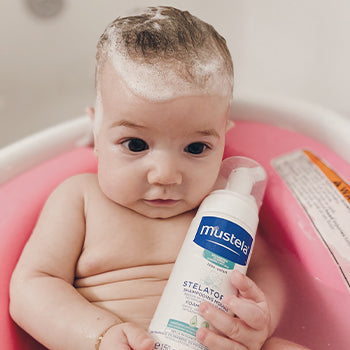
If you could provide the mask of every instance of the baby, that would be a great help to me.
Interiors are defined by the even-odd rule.
[[[98,160],[98,173],[78,175],[65,181],[52,194],[44,207],[35,229],[22,254],[11,280],[11,315],[18,324],[49,349],[151,350],[155,345],[147,329],[197,207],[213,188],[219,171],[224,149],[226,132],[233,126],[228,118],[233,86],[233,64],[224,39],[209,25],[188,13],[169,7],[149,8],[139,15],[117,19],[107,27],[98,44],[96,75],[96,107],[89,110],[94,125],[95,153]],[[235,273],[231,275],[231,282],[239,291],[238,295],[227,295],[224,300],[226,305],[237,317],[232,317],[208,303],[202,303],[198,310],[214,329],[198,329],[197,340],[210,349],[216,350],[237,349],[303,349],[298,346],[277,338],[269,338],[277,325],[282,308],[284,295],[281,279],[268,254],[261,238],[257,237],[248,277]]]

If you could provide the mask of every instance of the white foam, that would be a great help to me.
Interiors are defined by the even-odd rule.
[[[195,61],[194,66],[194,79],[187,79],[179,74],[179,71],[181,63],[173,63],[161,61],[154,63],[141,62],[136,62],[131,59],[122,51],[110,52],[110,58],[117,73],[123,80],[131,91],[135,94],[151,101],[163,101],[189,95],[200,95],[204,94],[229,96],[232,92],[232,84],[226,72],[223,72],[223,64],[216,58],[210,58],[207,62]]]
[[[226,72],[222,72],[222,66],[218,60],[212,60],[206,63],[196,62],[195,74],[199,83],[196,83],[181,77],[174,67],[161,61],[157,64],[137,63],[133,61],[125,55],[118,53],[111,54],[111,59],[115,70],[131,92],[136,95],[152,102],[161,102],[185,96],[212,95],[224,96],[232,99],[232,82]],[[101,126],[103,115],[103,104],[100,90],[98,87],[96,96],[95,115],[93,128],[95,137]]]

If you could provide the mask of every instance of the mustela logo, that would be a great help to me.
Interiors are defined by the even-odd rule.
[[[241,265],[246,265],[252,245],[253,239],[250,234],[238,225],[225,219],[209,216],[204,216],[201,221],[194,239],[194,242],[205,249]]]

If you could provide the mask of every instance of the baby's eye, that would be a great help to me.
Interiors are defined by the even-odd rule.
[[[185,148],[185,152],[187,152],[191,154],[198,155],[202,153],[208,148],[209,148],[205,143],[199,142],[195,142],[190,144]]]
[[[133,152],[141,152],[146,150],[150,148],[149,147],[145,141],[141,139],[137,138],[132,138],[122,142],[122,145],[130,151]]]

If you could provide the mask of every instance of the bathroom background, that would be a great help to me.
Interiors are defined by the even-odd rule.
[[[170,5],[187,10],[210,23],[226,38],[235,64],[235,96],[250,94],[267,94],[277,99],[281,96],[287,96],[308,101],[333,110],[350,119],[350,104],[349,93],[350,73],[349,64],[350,60],[349,19],[350,3],[346,0],[188,0],[159,1],[130,0],[0,0],[0,148],[21,138],[48,127],[84,114],[84,108],[94,104],[94,60],[96,43],[105,26],[117,16],[128,14],[134,9],[150,5]]]

